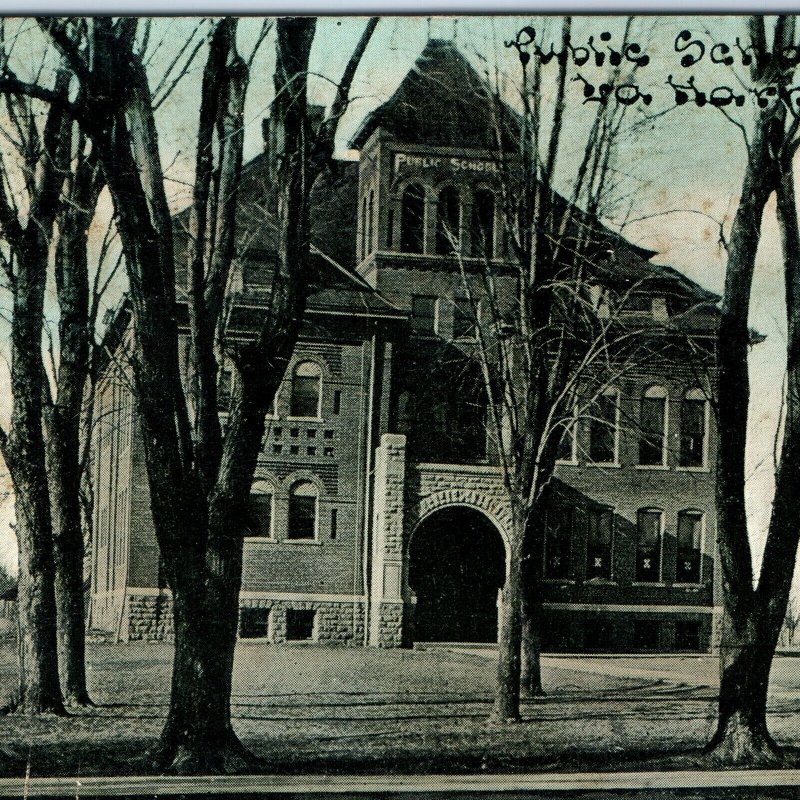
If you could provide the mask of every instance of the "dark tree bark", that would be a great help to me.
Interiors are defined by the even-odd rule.
[[[184,772],[237,771],[254,763],[231,727],[230,697],[241,579],[244,520],[267,413],[298,338],[310,281],[309,195],[317,177],[330,163],[337,123],[347,104],[353,76],[378,20],[371,19],[347,66],[329,116],[318,133],[312,131],[307,108],[308,59],[315,32],[314,18],[280,19],[277,24],[276,124],[283,126],[277,178],[278,261],[268,308],[252,341],[234,346],[219,337],[219,321],[236,239],[235,214],[241,162],[243,106],[248,70],[235,48],[236,19],[216,22],[203,83],[195,196],[189,257],[193,382],[191,389],[196,445],[190,434],[191,420],[179,370],[175,296],[174,233],[165,196],[151,96],[142,62],[135,46],[136,20],[98,18],[90,30],[92,63],[86,62],[73,30],[56,20],[39,20],[80,80],[82,93],[73,112],[93,142],[114,204],[129,280],[134,332],[133,375],[137,407],[142,427],[154,525],[173,598],[175,645],[169,712],[155,756],[158,766]],[[216,378],[221,347],[233,361],[238,374],[223,438],[216,412]]]
[[[13,297],[11,386],[12,398],[11,429],[0,436],[0,447],[11,476],[15,494],[19,566],[18,582],[20,709],[26,713],[64,713],[58,673],[52,529],[43,432],[42,405],[45,383],[42,361],[43,306],[51,237],[64,175],[66,123],[62,107],[50,107],[42,137],[24,142],[26,160],[39,169],[39,180],[28,184],[30,206],[27,224],[23,227],[4,191],[0,192],[0,225],[12,255],[7,275]],[[54,94],[64,98],[68,85],[67,73],[59,72]]]
[[[750,140],[740,202],[731,232],[719,337],[722,344],[719,354],[717,492],[718,538],[722,576],[724,614],[720,647],[720,688],[717,731],[707,747],[716,759],[729,764],[761,764],[780,759],[780,750],[767,729],[766,706],[770,669],[787,606],[800,535],[795,497],[800,474],[800,248],[792,162],[798,144],[787,135],[785,110],[781,104],[760,114]],[[782,244],[788,321],[786,410],[772,514],[757,589],[753,585],[753,571],[745,507],[745,459],[749,398],[748,352],[751,339],[748,318],[753,276],[765,205],[773,192],[777,193],[777,212]],[[753,80],[759,83],[787,85],[792,75],[777,62],[764,57],[753,67]],[[772,53],[794,44],[794,24],[791,18],[777,20]],[[751,37],[762,53],[768,53],[764,19],[759,17],[751,19]]]
[[[55,264],[55,282],[60,311],[59,328],[59,361],[54,398],[45,405],[46,458],[52,512],[58,640],[58,661],[64,700],[69,705],[91,705],[86,683],[85,653],[84,540],[81,507],[82,462],[81,425],[88,377],[92,367],[93,320],[90,313],[87,243],[88,233],[102,185],[100,171],[95,157],[90,156],[81,160],[74,174],[67,178],[67,199],[62,204],[58,220],[59,232]]]

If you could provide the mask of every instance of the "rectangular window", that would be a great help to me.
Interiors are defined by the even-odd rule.
[[[700,623],[697,621],[678,620],[675,624],[675,647],[677,650],[700,651],[701,647],[701,630]]]
[[[319,403],[320,381],[319,377],[294,375],[292,383],[292,391],[290,416],[297,417],[316,418],[319,413]]]
[[[706,399],[689,397],[683,399],[681,404],[680,423],[681,427],[680,436],[679,466],[684,467],[704,467],[706,427]]]
[[[476,313],[477,309],[473,308],[473,304],[469,299],[463,298],[456,298],[454,301],[453,316],[453,339],[475,339],[477,331]]]
[[[617,419],[618,407],[618,392],[610,392],[597,398],[592,406],[589,429],[589,458],[596,464],[615,464],[617,460],[617,439],[618,423]]]
[[[571,543],[573,524],[573,510],[569,508],[554,508],[548,510],[546,516],[544,577],[552,579],[566,579],[570,577],[570,565]]]
[[[245,533],[245,537],[271,538],[272,534],[272,517],[273,495],[266,493],[255,493],[250,496],[248,512],[248,521]]]
[[[317,498],[313,496],[291,494],[289,498],[289,513],[287,539],[314,539],[316,535],[316,510]]]
[[[657,510],[640,510],[637,516],[637,550],[635,576],[636,582],[659,582],[661,578],[662,517],[662,512]]]
[[[678,514],[677,541],[677,554],[676,583],[699,583],[701,575],[701,546],[703,518],[701,512],[683,511]]]
[[[270,610],[266,608],[240,608],[239,633],[240,638],[266,638],[269,634],[269,628]]]
[[[641,431],[641,436],[639,444],[639,464],[646,466],[661,466],[665,464],[665,434],[666,412],[666,397],[644,397],[641,401],[641,415],[640,419]]]
[[[338,509],[332,507],[331,511],[330,524],[330,538],[335,541],[338,531]]]
[[[613,511],[608,508],[589,508],[588,513],[587,552],[587,579],[597,578],[611,580],[612,574],[611,565],[613,542]]]
[[[229,369],[223,369],[219,371],[217,394],[217,406],[220,411],[228,411],[229,409],[233,385],[233,372]]]
[[[412,296],[411,320],[410,318],[412,332],[418,335],[425,336],[432,336],[436,334],[437,330],[437,312],[438,298],[431,296]]]
[[[335,390],[333,397],[333,415],[339,415],[341,408],[341,390]]]
[[[654,620],[634,620],[633,641],[634,648],[640,650],[657,650],[660,646],[660,625],[658,621]]]
[[[313,610],[287,609],[286,614],[286,637],[287,641],[308,641],[314,639],[314,629],[316,612]]]
[[[584,649],[591,651],[607,651],[612,649],[613,645],[613,632],[611,622],[606,619],[589,618],[584,623]]]

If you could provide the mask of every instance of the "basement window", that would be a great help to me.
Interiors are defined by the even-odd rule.
[[[315,610],[287,609],[286,616],[286,641],[310,641],[314,639],[314,633],[316,614]]]
[[[240,638],[267,638],[269,634],[270,608],[240,608],[239,634]]]

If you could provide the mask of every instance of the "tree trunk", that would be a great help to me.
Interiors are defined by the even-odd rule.
[[[747,620],[735,624],[729,614],[725,613],[720,651],[720,686],[718,724],[716,732],[706,749],[714,758],[728,765],[746,764],[753,765],[776,763],[781,757],[781,752],[768,732],[766,720],[766,707],[769,676],[774,650],[766,640],[770,634],[765,629],[765,620],[753,611]]]
[[[521,606],[522,602],[522,569],[521,548],[513,542],[510,551],[506,582],[502,590],[501,625],[498,647],[498,659],[497,678],[494,703],[490,719],[491,723],[502,724],[520,722],[520,657],[522,634]]]
[[[47,411],[47,460],[53,532],[53,553],[55,572],[55,590],[57,622],[58,663],[64,701],[69,705],[91,705],[86,682],[85,655],[85,610],[83,576],[84,546],[80,504],[79,419],[65,419],[62,408],[54,407]]]
[[[522,605],[521,662],[521,692],[523,696],[540,697],[545,695],[543,688],[541,673],[541,599],[539,595],[538,588],[529,577],[524,581]]]

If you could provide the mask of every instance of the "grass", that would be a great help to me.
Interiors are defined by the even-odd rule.
[[[642,768],[693,765],[692,755],[676,755],[700,747],[708,738],[714,725],[715,691],[707,687],[674,686],[656,678],[614,677],[561,668],[554,659],[543,673],[549,696],[523,703],[523,724],[498,728],[487,725],[495,667],[493,660],[477,655],[432,651],[354,649],[242,642],[237,649],[233,698],[234,725],[242,740],[263,760],[265,770],[278,773],[325,772],[470,772],[488,770]],[[29,718],[14,714],[0,718],[0,769],[5,776],[23,776],[28,762],[32,776],[149,773],[147,753],[159,734],[166,713],[172,648],[167,644],[90,644],[88,661],[90,692],[98,706],[67,717]],[[13,646],[0,649],[0,693],[11,694],[16,680]],[[775,734],[793,736],[794,713],[785,719],[778,715]]]

